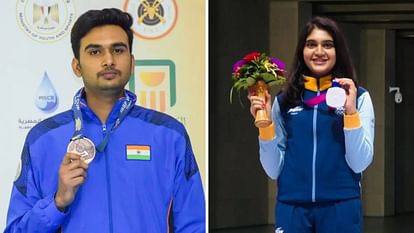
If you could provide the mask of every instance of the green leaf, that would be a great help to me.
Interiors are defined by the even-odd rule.
[[[277,85],[278,85],[278,82],[276,81],[273,81],[269,82],[266,84],[270,87]]]
[[[244,108],[244,106],[241,99],[240,92],[238,92],[238,96],[240,105]]]
[[[255,84],[256,82],[256,80],[254,78],[250,77],[249,76],[246,80],[247,85],[246,88],[249,86],[251,86]]]
[[[270,86],[268,87],[283,85],[285,81],[280,79],[278,80],[276,80],[266,83]]]
[[[236,83],[235,83],[233,87],[236,88],[237,91],[239,89],[242,82],[238,82]]]
[[[242,82],[238,90],[243,89],[247,89],[249,86],[250,85],[246,82],[243,83]]]
[[[267,73],[263,73],[261,76],[267,84],[268,82],[276,80],[276,78],[273,74]]]
[[[232,104],[232,99],[234,86],[233,86],[230,91],[230,104]]]
[[[241,81],[240,83],[239,83],[236,85],[235,86],[236,90],[238,91],[242,88],[243,84]]]

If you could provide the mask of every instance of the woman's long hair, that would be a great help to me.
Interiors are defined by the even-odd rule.
[[[303,75],[310,75],[310,70],[306,65],[304,60],[303,53],[304,48],[307,38],[313,29],[317,28],[328,32],[332,36],[336,53],[336,62],[330,73],[334,78],[349,78],[353,80],[356,86],[358,85],[355,71],[346,40],[343,34],[336,23],[336,22],[326,17],[317,16],[308,21],[301,33],[296,48],[293,64],[289,73],[287,82],[282,90],[286,106],[295,106],[300,104],[304,87]]]

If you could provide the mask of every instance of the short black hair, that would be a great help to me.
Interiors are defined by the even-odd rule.
[[[131,15],[116,8],[106,8],[101,10],[90,10],[81,15],[77,20],[74,25],[71,31],[71,42],[72,48],[75,58],[79,59],[80,51],[80,42],[83,37],[91,30],[96,27],[100,26],[109,25],[116,25],[121,27],[126,33],[128,37],[129,47],[131,53],[132,49],[133,33],[131,27],[133,23],[133,19]]]

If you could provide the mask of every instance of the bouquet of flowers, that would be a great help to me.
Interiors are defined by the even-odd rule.
[[[268,57],[265,53],[251,52],[242,59],[238,61],[234,64],[233,69],[232,77],[233,85],[231,91],[230,98],[232,95],[233,89],[239,91],[242,89],[247,89],[254,86],[260,79],[269,86],[278,85],[282,85],[286,80],[284,76],[285,68],[285,64],[277,58]]]
[[[233,83],[230,93],[230,102],[232,102],[232,93],[235,88],[238,92],[242,89],[252,91],[254,95],[265,98],[265,92],[270,86],[277,85],[281,85],[285,82],[286,78],[283,76],[285,71],[285,64],[276,58],[268,57],[265,53],[253,52],[248,54],[242,59],[236,62],[233,67],[232,79]],[[271,123],[271,120],[267,116],[265,110],[258,110],[256,113],[255,123],[257,127],[265,127]]]

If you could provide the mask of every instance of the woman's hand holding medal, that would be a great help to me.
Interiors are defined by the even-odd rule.
[[[346,78],[338,78],[334,80],[334,81],[338,82],[343,89],[345,89],[346,95],[345,107],[344,105],[346,115],[351,115],[357,112],[356,107],[356,100],[357,90],[355,85],[352,79]]]

